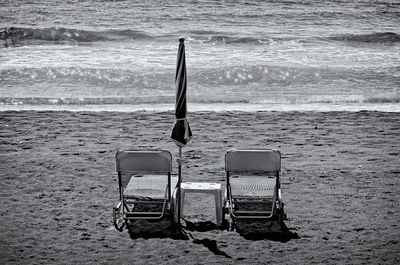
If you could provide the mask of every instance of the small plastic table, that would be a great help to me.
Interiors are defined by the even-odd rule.
[[[221,184],[217,183],[194,182],[184,182],[186,183],[181,183],[181,203],[180,207],[181,215],[182,216],[184,205],[185,192],[186,193],[203,193],[214,194],[215,200],[216,217],[217,225],[220,226],[222,222],[222,217],[223,213],[222,208],[222,195]]]

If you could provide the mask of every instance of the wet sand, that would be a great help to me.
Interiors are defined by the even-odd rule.
[[[190,232],[195,239],[179,240],[168,238],[131,239],[127,231],[119,232],[112,227],[112,208],[118,200],[117,177],[115,170],[115,152],[119,149],[169,149],[177,159],[179,149],[169,139],[174,120],[172,112],[140,112],[128,113],[106,112],[47,112],[25,111],[21,112],[0,112],[0,211],[0,264],[263,264],[396,264],[400,262],[400,184],[400,114],[394,113],[361,111],[357,112],[204,112],[190,113],[189,120],[194,135],[193,139],[183,150],[184,157],[183,180],[225,183],[224,154],[229,148],[275,148],[282,152],[282,193],[288,218],[285,225],[300,238],[283,242],[267,239],[253,240],[242,237],[237,232],[212,229]],[[188,198],[185,217],[194,222],[215,222],[212,197],[194,195]],[[220,252],[215,253],[205,246],[213,244]]]

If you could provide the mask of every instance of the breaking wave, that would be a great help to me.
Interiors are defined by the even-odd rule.
[[[383,33],[361,34],[345,34],[333,36],[329,37],[328,39],[336,41],[352,42],[369,43],[395,43],[400,42],[400,35],[392,32],[383,32]]]
[[[382,43],[387,44],[396,43],[400,42],[400,35],[392,32],[388,32],[365,34],[345,34],[330,36],[324,37],[326,36],[304,38],[300,38],[296,39],[288,37],[289,38],[280,38],[269,36],[257,36],[253,37],[245,36],[235,36],[227,34],[217,32],[209,31],[191,31],[191,38],[199,41],[204,43],[223,44],[269,44],[273,42],[280,42],[295,41],[300,42],[329,41],[351,42],[360,43]]]
[[[130,30],[115,30],[95,31],[76,29],[71,29],[62,27],[42,28],[31,28],[9,27],[0,29],[0,40],[4,41],[6,45],[17,45],[20,43],[32,42],[36,41],[43,42],[66,42],[64,41],[88,43],[99,41],[111,41],[128,40],[149,39],[157,37],[142,31]],[[363,34],[344,34],[325,37],[323,36],[306,39],[280,38],[268,36],[235,36],[228,33],[206,30],[193,30],[189,32],[178,32],[178,34],[189,34],[189,39],[203,43],[224,44],[268,44],[272,42],[296,41],[305,42],[319,40],[348,42],[371,43],[395,43],[400,42],[400,35],[396,33],[390,32]],[[160,37],[173,37],[167,35],[159,36]]]
[[[127,30],[118,30],[96,31],[91,31],[75,29],[71,29],[60,27],[45,28],[41,29],[33,28],[27,28],[9,27],[0,29],[0,40],[6,41],[12,44],[18,44],[19,42],[30,41],[44,41],[53,42],[64,41],[81,42],[110,41],[115,40],[144,39],[151,38],[151,36],[141,31]]]
[[[214,32],[210,31],[210,32],[206,31],[202,32],[203,31],[197,31],[195,32],[193,31],[188,34],[190,35],[189,40],[193,40],[201,43],[220,44],[269,44],[275,42],[293,41],[293,38],[280,38],[265,36],[258,36],[254,37],[246,36],[230,36],[227,34]],[[296,41],[304,41],[302,39]]]

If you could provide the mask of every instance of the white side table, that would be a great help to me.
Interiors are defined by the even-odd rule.
[[[186,183],[181,183],[181,203],[180,207],[181,215],[182,216],[184,205],[185,192],[186,193],[203,193],[214,194],[215,200],[216,217],[217,225],[220,226],[222,222],[222,217],[223,213],[222,208],[222,195],[221,184],[217,183],[192,182],[184,182]]]

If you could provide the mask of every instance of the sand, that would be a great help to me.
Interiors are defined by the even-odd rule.
[[[372,112],[202,112],[190,113],[189,121],[195,138],[183,149],[184,158],[183,175],[184,181],[200,181],[225,183],[224,154],[229,148],[275,148],[282,152],[282,193],[288,218],[285,222],[290,231],[297,234],[299,238],[282,242],[269,239],[251,240],[236,233],[212,228],[202,232],[196,231],[190,232],[193,237],[186,240],[164,238],[132,239],[127,231],[119,232],[112,227],[112,208],[118,200],[117,179],[114,156],[118,149],[141,149],[158,148],[171,150],[175,160],[178,155],[177,147],[169,139],[173,123],[173,112],[140,112],[130,113],[104,112],[23,112],[0,112],[0,211],[0,264],[270,264],[400,264],[400,250],[400,115],[396,113]],[[187,197],[185,217],[195,223],[215,221],[212,197],[193,194]]]

